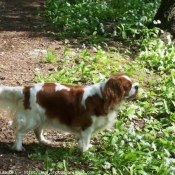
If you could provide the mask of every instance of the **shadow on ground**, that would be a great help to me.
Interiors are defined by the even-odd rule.
[[[32,170],[36,170],[36,169],[40,170],[44,170],[44,163],[41,161],[35,161],[28,158],[28,156],[32,153],[32,149],[29,149],[29,147],[34,146],[36,146],[36,144],[34,144],[26,146],[26,151],[22,152],[17,152],[10,150],[10,146],[14,143],[6,143],[0,142],[0,169],[1,173],[3,171],[5,172],[10,171],[9,174],[13,174],[17,173],[18,174],[25,174],[24,171]]]
[[[37,17],[38,12],[37,10],[39,7],[40,6],[44,5],[44,0],[1,0],[0,3],[0,31],[40,31],[41,29],[42,22],[42,18],[38,16]]]
[[[47,145],[43,145],[35,143],[29,144],[24,144],[26,151],[20,152],[14,151],[9,148],[14,144],[12,142],[8,143],[0,142],[0,172],[4,171],[5,172],[11,171],[7,174],[15,174],[15,173],[19,175],[22,174],[29,174],[25,172],[31,171],[29,172],[46,172],[47,167],[46,162],[48,158],[49,161],[50,157],[49,159],[50,156],[57,161],[59,160],[62,161],[62,157],[60,156],[61,152],[64,155],[69,152],[69,148],[62,147],[54,147]],[[48,155],[46,154],[48,150],[51,150],[52,154],[54,153],[54,155]],[[33,156],[35,158],[33,158],[29,156]]]

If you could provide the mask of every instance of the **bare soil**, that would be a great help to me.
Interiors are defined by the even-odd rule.
[[[46,27],[47,26],[43,27],[43,21],[42,17],[37,16],[37,8],[42,7],[45,1],[43,0],[0,0],[0,85],[16,86],[21,85],[28,85],[33,84],[35,77],[35,72],[38,70],[44,74],[48,74],[53,65],[41,63],[39,60],[42,59],[42,54],[37,55],[32,53],[36,50],[58,50],[62,49],[62,42],[57,40],[53,37],[48,35],[45,31]],[[10,149],[10,147],[14,141],[14,133],[9,123],[10,119],[7,112],[1,112],[0,115],[0,174],[14,174],[15,171],[18,174],[26,174],[25,171],[38,169],[42,171],[44,170],[44,163],[40,161],[35,161],[28,158],[28,157],[32,152],[33,145],[34,146],[42,147],[44,153],[49,146],[39,145],[32,131],[25,136],[23,141],[26,152],[15,152]],[[50,140],[57,140],[57,133],[54,131],[49,131],[48,136]],[[58,138],[64,140],[64,134],[62,138]],[[54,146],[55,147],[59,147],[59,144]]]

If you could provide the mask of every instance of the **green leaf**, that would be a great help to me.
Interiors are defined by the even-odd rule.
[[[170,113],[170,111],[167,104],[167,101],[165,99],[163,100],[165,109],[168,114]]]
[[[125,160],[129,161],[133,161],[137,159],[137,154],[135,153],[130,153],[126,154],[124,158],[125,158]]]

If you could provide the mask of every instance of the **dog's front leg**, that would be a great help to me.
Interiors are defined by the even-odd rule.
[[[90,126],[89,128],[85,129],[87,130],[81,131],[81,136],[79,142],[80,147],[81,147],[83,152],[87,151],[91,146],[92,148],[92,145],[90,143],[91,136],[93,132],[93,130]]]

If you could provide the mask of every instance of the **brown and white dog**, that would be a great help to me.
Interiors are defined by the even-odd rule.
[[[92,134],[104,128],[109,128],[115,121],[116,115],[116,111],[119,107],[123,99],[132,98],[136,96],[138,92],[138,83],[133,83],[129,77],[120,73],[118,73],[111,76],[110,78],[103,82],[87,86],[77,86],[54,83],[39,83],[32,86],[18,87],[0,86],[0,107],[2,108],[7,107],[12,110],[13,118],[13,122],[12,126],[16,129],[16,139],[12,149],[20,151],[24,150],[22,143],[23,138],[27,132],[33,129],[36,136],[39,141],[45,143],[50,143],[50,141],[46,140],[43,135],[43,129],[49,129],[53,128],[76,134],[79,138],[79,144],[83,152],[87,150],[90,146],[90,139]]]

